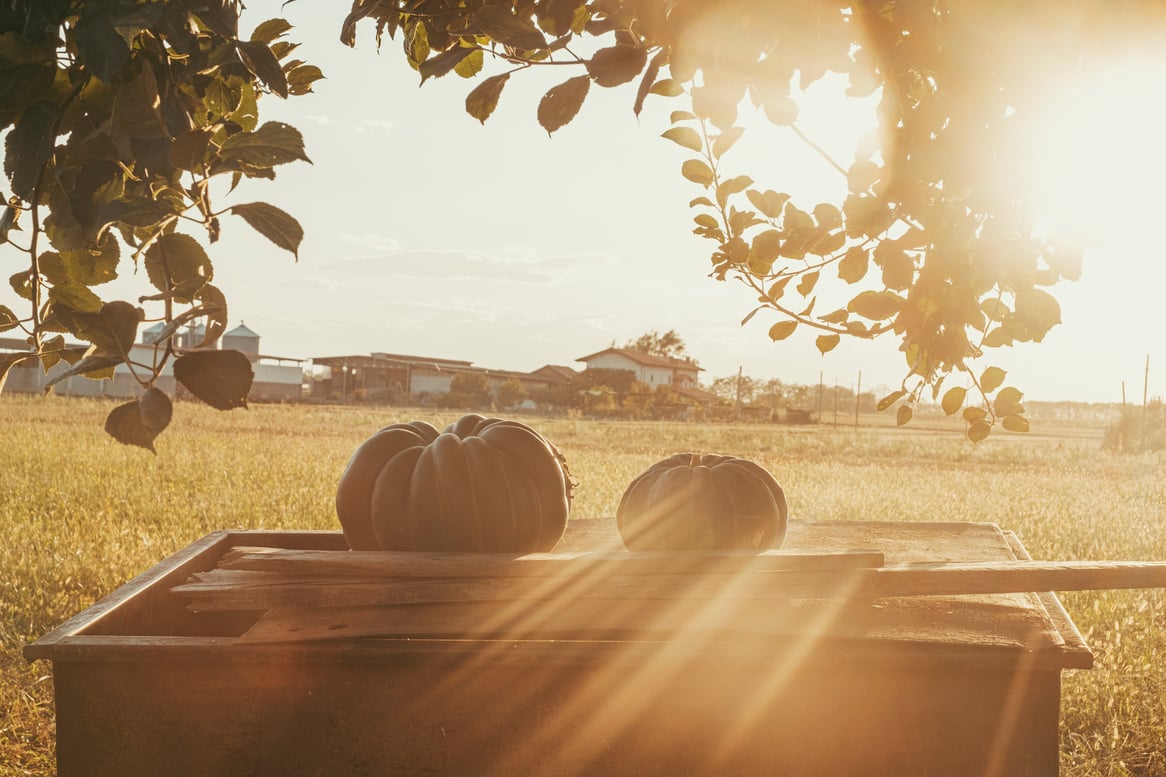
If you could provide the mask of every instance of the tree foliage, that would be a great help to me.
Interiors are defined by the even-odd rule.
[[[153,440],[170,423],[170,400],[153,386],[168,364],[190,393],[220,409],[243,406],[252,381],[251,364],[237,351],[182,351],[174,338],[184,324],[205,320],[206,344],[214,342],[227,326],[227,297],[214,284],[214,265],[204,245],[218,241],[224,216],[233,215],[294,256],[303,234],[296,219],[265,201],[219,206],[216,187],[231,190],[244,178],[274,179],[276,166],[307,158],[299,131],[283,123],[259,121],[258,102],[267,93],[285,98],[309,92],[320,71],[293,56],[297,45],[285,39],[291,25],[281,19],[269,19],[245,34],[239,30],[241,3],[224,0],[112,0],[106,1],[17,0],[0,7],[0,129],[6,130],[4,168],[11,192],[0,222],[0,237],[8,251],[25,255],[24,267],[8,278],[13,291],[28,303],[24,314],[0,306],[0,330],[21,330],[28,338],[30,352],[0,356],[0,385],[11,366],[37,358],[46,371],[64,361],[53,382],[75,375],[109,377],[113,368],[124,363],[145,390],[140,399],[114,409],[105,427],[119,441],[153,449]],[[103,299],[100,286],[116,278],[128,263],[143,270],[154,292],[132,301]],[[147,362],[131,353],[141,324],[152,319],[166,322]],[[87,345],[67,346],[66,335]],[[202,239],[180,229],[195,229]]]
[[[397,42],[422,81],[454,75],[473,80],[464,107],[475,120],[488,121],[517,73],[552,65],[563,77],[534,107],[534,119],[551,134],[577,118],[594,88],[626,87],[636,115],[648,99],[676,101],[665,137],[684,151],[678,173],[692,188],[693,232],[710,241],[711,277],[742,284],[760,312],[778,318],[767,330],[774,341],[809,332],[823,354],[847,338],[896,337],[904,359],[903,386],[879,403],[908,407],[928,390],[950,413],[963,413],[970,439],[982,439],[998,422],[1007,429],[1027,428],[1019,390],[1001,381],[1002,371],[973,365],[993,349],[1042,340],[1060,320],[1059,305],[1046,289],[1081,272],[1079,251],[1036,233],[1023,169],[1034,129],[1032,106],[1045,82],[1071,61],[1085,67],[1096,40],[1128,32],[1150,13],[1160,30],[1163,11],[1153,3],[1069,4],[1040,0],[1018,5],[966,0],[356,0],[339,26],[342,41],[356,46],[358,27]],[[27,259],[9,284],[28,303],[26,314],[0,307],[0,329],[26,332],[32,351],[0,357],[0,376],[17,363],[38,358],[46,369],[66,360],[69,373],[100,377],[124,362],[147,389],[179,351],[172,337],[180,326],[204,318],[210,339],[226,326],[226,297],[213,283],[213,263],[203,245],[218,240],[224,215],[233,215],[294,256],[303,234],[295,218],[266,202],[212,204],[212,183],[274,178],[276,166],[308,159],[298,130],[258,117],[261,97],[304,95],[322,73],[296,57],[288,22],[277,17],[241,33],[239,0],[12,0],[0,9],[0,129],[7,129],[4,166],[12,194],[0,220],[0,240]],[[734,169],[732,150],[746,132],[737,115],[744,100],[818,150],[800,128],[792,87],[805,89],[832,71],[848,79],[850,96],[878,96],[879,136],[845,161],[830,160],[847,186],[840,202],[797,202],[782,190],[779,171]],[[99,288],[128,263],[143,267],[156,292],[132,302],[102,299]],[[146,320],[165,321],[163,337],[149,364],[136,363],[125,348]],[[155,420],[118,439],[144,440],[165,415],[134,410]],[[205,362],[211,384],[236,373],[210,356]],[[65,334],[90,345],[82,349],[65,346]],[[242,383],[220,392],[237,399]]]
[[[687,357],[687,347],[680,335],[675,330],[671,329],[663,333],[654,330],[650,331],[633,340],[627,342],[624,347],[644,353],[666,358],[679,359]]]
[[[1075,247],[1037,234],[1023,172],[1040,85],[1071,55],[1080,63],[1085,47],[1074,30],[1086,28],[1099,38],[1153,6],[1135,3],[1116,14],[1092,3],[1073,8],[1045,1],[1005,9],[1000,3],[900,0],[538,0],[424,0],[400,4],[355,0],[342,39],[355,46],[357,26],[367,20],[375,26],[377,43],[399,37],[409,64],[426,76],[468,57],[489,56],[504,68],[474,86],[466,100],[467,112],[484,122],[494,112],[512,75],[540,66],[559,65],[565,80],[548,90],[537,106],[536,120],[552,134],[579,114],[592,86],[634,88],[630,108],[638,114],[648,98],[678,100],[664,137],[686,150],[679,174],[693,186],[694,233],[711,241],[711,276],[742,283],[758,302],[742,323],[764,310],[780,318],[767,330],[775,342],[808,330],[823,355],[847,338],[897,337],[905,363],[902,387],[879,401],[882,408],[900,404],[899,422],[909,421],[912,406],[927,390],[952,413],[963,412],[970,440],[982,440],[997,423],[1016,432],[1027,428],[1019,390],[992,379],[1003,371],[973,366],[992,349],[1041,340],[1060,320],[1060,307],[1046,288],[1080,273],[1081,255]],[[744,100],[819,149],[797,126],[798,109],[790,87],[804,89],[831,72],[847,76],[852,97],[879,95],[879,136],[843,164],[831,159],[848,190],[840,202],[802,203],[758,180],[765,171],[734,171],[729,153],[745,132],[737,117]],[[952,375],[966,386],[943,388]]]

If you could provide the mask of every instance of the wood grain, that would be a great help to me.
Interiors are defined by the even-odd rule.
[[[707,600],[716,598],[777,600],[796,599],[870,599],[895,597],[993,594],[1075,590],[1166,587],[1166,562],[1017,561],[1013,562],[949,562],[902,564],[887,567],[840,570],[745,571],[736,573],[672,574],[609,574],[605,565],[599,573],[540,577],[375,578],[371,579],[294,576],[274,572],[222,569],[195,574],[190,582],[174,587],[172,592],[190,599],[190,608],[202,611],[239,609],[262,610],[280,607],[367,606],[450,602],[609,599]]]
[[[601,552],[566,552],[513,554],[364,551],[312,551],[240,546],[227,551],[218,565],[224,569],[275,572],[294,575],[412,578],[509,577],[571,576],[613,574],[680,574],[716,572],[847,569],[882,566],[885,562],[884,553],[873,550],[838,550],[823,552],[772,550],[760,553],[740,552],[707,553],[677,552],[634,553],[623,551]]]

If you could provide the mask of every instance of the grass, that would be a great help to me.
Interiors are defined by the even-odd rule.
[[[172,427],[158,441],[159,456],[117,445],[100,430],[111,405],[92,400],[0,396],[0,735],[0,777],[53,774],[53,717],[50,666],[24,662],[20,648],[135,575],[210,531],[226,528],[339,528],[331,505],[337,478],[352,450],[372,431],[394,421],[423,418],[441,426],[457,413],[394,409],[259,406],[224,414],[190,403],[178,405]],[[717,451],[751,458],[771,470],[785,487],[794,517],[817,519],[994,521],[1018,533],[1033,557],[1056,559],[1166,559],[1166,455],[1115,456],[1100,451],[1100,430],[1040,430],[1027,437],[1001,435],[975,447],[941,425],[918,424],[901,431],[884,426],[802,428],[532,419],[533,423],[563,450],[580,484],[572,510],[577,517],[611,516],[628,482],[650,463],[681,450]],[[1095,669],[1065,673],[1062,703],[1062,775],[1166,775],[1166,598],[1161,590],[1069,593],[1061,598],[1096,655]]]

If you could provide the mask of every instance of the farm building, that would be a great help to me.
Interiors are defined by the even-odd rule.
[[[251,362],[255,377],[249,399],[256,401],[293,401],[301,398],[303,391],[303,373],[300,360],[259,354],[259,335],[241,324],[222,336],[223,348],[232,347],[244,353]],[[141,386],[126,364],[119,364],[110,379],[95,380],[81,376],[72,376],[59,381],[51,388],[55,393],[65,395],[119,398],[131,398],[141,393]],[[12,369],[4,386],[6,391],[33,393],[43,392],[55,378],[68,370],[69,366],[62,361],[45,373],[38,362],[32,360]],[[159,348],[157,341],[164,325],[159,323],[142,331],[139,342],[131,348],[131,359],[140,364],[153,364]],[[199,347],[205,336],[205,329],[200,326],[186,328],[175,335],[177,347],[191,349]],[[178,387],[169,361],[154,384],[157,388],[174,397]],[[0,352],[17,352],[30,350],[26,340],[14,338],[0,338]],[[220,348],[217,342],[201,347],[213,349]],[[71,347],[84,348],[79,343]]]
[[[681,359],[658,356],[629,348],[619,347],[611,347],[575,360],[586,363],[586,369],[615,369],[632,371],[637,381],[653,388],[660,385],[667,385],[677,388],[697,388],[699,383],[699,372],[703,370],[693,359]]]
[[[517,381],[527,394],[567,382],[577,372],[568,367],[547,365],[531,373],[477,367],[470,361],[433,357],[376,352],[368,355],[314,357],[311,361],[311,397],[325,399],[348,399],[359,395],[375,399],[409,396],[420,400],[450,393],[456,376],[481,376],[490,392],[496,394],[503,385],[512,380]]]

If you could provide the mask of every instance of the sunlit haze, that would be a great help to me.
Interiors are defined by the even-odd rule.
[[[218,206],[264,199],[294,214],[306,229],[298,264],[235,218],[225,218],[222,241],[208,248],[216,264],[216,282],[229,296],[231,326],[242,320],[261,335],[264,354],[301,358],[380,351],[468,360],[481,367],[529,371],[549,363],[582,367],[575,359],[654,330],[676,329],[703,368],[703,381],[742,371],[757,378],[854,386],[861,371],[863,389],[898,386],[906,367],[895,341],[847,342],[821,357],[808,330],[775,344],[766,335],[775,319],[764,312],[741,327],[756,298],[743,285],[707,278],[712,243],[692,235],[689,201],[703,192],[678,171],[689,152],[659,137],[678,101],[652,96],[638,120],[631,111],[635,88],[593,89],[576,119],[549,138],[534,118],[538,99],[563,74],[532,72],[511,79],[492,118],[483,126],[463,112],[464,97],[473,84],[451,75],[419,87],[395,40],[376,52],[371,24],[360,28],[355,51],[338,42],[344,8],[336,5],[254,3],[246,9],[244,29],[282,13],[297,27],[289,37],[302,44],[297,55],[320,66],[326,76],[307,97],[262,100],[262,118],[283,120],[302,130],[312,163],[281,166],[276,182],[246,182],[229,198],[220,190]],[[1122,381],[1140,399],[1145,358],[1151,356],[1150,395],[1166,395],[1166,351],[1154,349],[1161,329],[1152,323],[1166,275],[1155,228],[1161,223],[1158,193],[1166,176],[1165,65],[1117,65],[1113,71],[1053,88],[1048,127],[1040,147],[1042,215],[1072,227],[1087,247],[1083,277],[1054,287],[1064,321],[1040,343],[1001,349],[983,363],[1000,365],[1031,400],[1121,401]],[[753,175],[759,187],[789,192],[804,206],[841,199],[845,178],[788,129],[757,122],[724,160],[733,172]],[[873,101],[844,98],[845,79],[825,79],[800,98],[799,126],[844,167],[853,160],[855,142],[873,128]],[[143,293],[144,276],[96,289],[105,298]],[[0,303],[19,305],[5,287]]]

